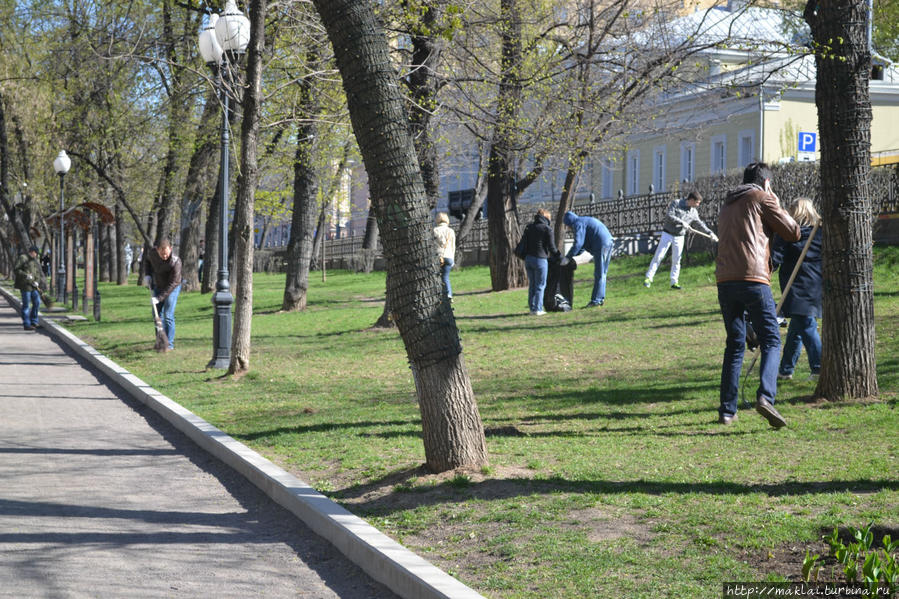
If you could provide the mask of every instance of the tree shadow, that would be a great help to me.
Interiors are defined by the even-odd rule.
[[[563,492],[580,494],[607,495],[638,493],[657,496],[676,494],[687,496],[697,494],[731,496],[762,494],[774,497],[786,497],[811,494],[822,495],[845,492],[868,493],[884,490],[899,490],[899,480],[846,480],[770,483],[742,483],[727,481],[701,482],[697,481],[679,482],[636,480],[598,480],[574,481],[558,477],[537,480],[528,478],[487,479],[462,485],[453,480],[418,488],[413,485],[419,474],[419,468],[409,471],[395,472],[365,485],[358,485],[334,494],[337,499],[351,500],[361,498],[385,485],[387,479],[395,490],[390,493],[395,498],[400,493],[414,494],[414,506],[428,506],[467,502],[472,500],[493,501]],[[351,502],[353,509],[369,514],[386,515],[405,510],[409,502],[385,501],[382,496],[375,499]]]

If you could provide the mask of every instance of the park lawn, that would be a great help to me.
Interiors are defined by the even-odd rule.
[[[369,329],[382,311],[384,274],[311,273],[308,309],[302,313],[279,313],[284,275],[257,274],[254,280],[253,350],[250,373],[236,381],[204,368],[211,355],[211,296],[183,293],[178,302],[176,351],[156,355],[146,288],[101,285],[103,321],[69,325],[73,331],[156,388],[303,479],[488,597],[719,597],[723,581],[797,580],[805,550],[825,554],[821,536],[835,527],[873,524],[899,538],[899,248],[876,248],[875,305],[880,398],[831,404],[813,402],[804,352],[793,380],[781,384],[777,403],[789,426],[777,432],[752,410],[741,409],[739,421],[727,428],[717,424],[718,383],[725,335],[719,314],[711,261],[695,254],[681,273],[682,292],[668,289],[665,264],[649,291],[641,285],[648,256],[612,260],[606,306],[586,311],[593,265],[576,272],[575,311],[535,317],[526,314],[526,289],[490,294],[487,268],[472,267],[454,271],[455,311],[468,367],[487,435],[490,465],[479,472],[426,474],[413,381],[397,331]]]

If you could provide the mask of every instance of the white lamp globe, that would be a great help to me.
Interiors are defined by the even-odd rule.
[[[71,165],[71,161],[64,150],[61,150],[58,155],[55,159],[53,163],[54,168],[55,172],[59,175],[65,175],[69,170]]]
[[[224,10],[215,25],[216,37],[222,49],[226,52],[232,52],[241,53],[245,51],[250,39],[250,21],[237,7],[235,0],[227,0]]]
[[[198,40],[199,50],[203,59],[206,64],[218,64],[221,60],[223,50],[217,39],[215,31],[215,27],[219,17],[217,14],[213,14],[208,17],[206,26],[202,28]]]

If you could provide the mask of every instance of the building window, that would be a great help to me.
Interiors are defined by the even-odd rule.
[[[628,193],[634,195],[639,194],[639,180],[640,158],[640,150],[632,150],[628,152],[627,163]]]
[[[712,137],[710,147],[710,174],[722,174],[727,168],[726,147],[726,135],[721,135]]]
[[[739,166],[742,168],[755,161],[755,135],[754,131],[748,130],[740,131],[739,138]]]
[[[683,142],[681,145],[681,175],[680,177],[682,181],[693,181],[695,177],[695,143],[691,142]]]
[[[613,165],[611,160],[603,160],[601,164],[601,196],[603,199],[612,198],[614,193]]]
[[[666,178],[665,174],[666,160],[666,146],[662,145],[663,146],[658,146],[654,149],[653,164],[653,184],[656,192],[661,192],[665,190],[665,182]]]

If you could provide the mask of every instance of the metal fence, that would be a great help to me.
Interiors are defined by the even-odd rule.
[[[615,253],[632,253],[650,251],[654,245],[653,235],[661,230],[667,207],[672,199],[684,196],[689,189],[695,189],[701,193],[704,200],[699,209],[700,216],[713,230],[717,228],[717,217],[726,193],[741,182],[742,172],[733,171],[723,175],[704,178],[692,183],[685,183],[682,190],[630,196],[617,199],[593,201],[585,200],[576,203],[572,210],[580,215],[591,215],[605,223],[619,243]],[[786,201],[799,196],[816,197],[819,180],[817,163],[793,163],[774,167],[775,188],[782,200]],[[893,215],[899,213],[899,170],[891,168],[872,168],[869,185],[872,199],[872,221],[879,215]],[[324,241],[324,253],[329,267],[353,268],[362,250],[362,235]],[[479,220],[474,225],[461,247],[466,253],[481,256],[486,254],[488,246],[487,221]],[[519,205],[519,217],[524,225],[531,220],[537,209],[542,207],[554,214],[557,206],[538,204]],[[269,265],[260,267],[265,270],[275,270],[283,249],[273,248]],[[701,243],[693,247],[706,248],[705,244]],[[380,244],[376,256],[381,258]]]

